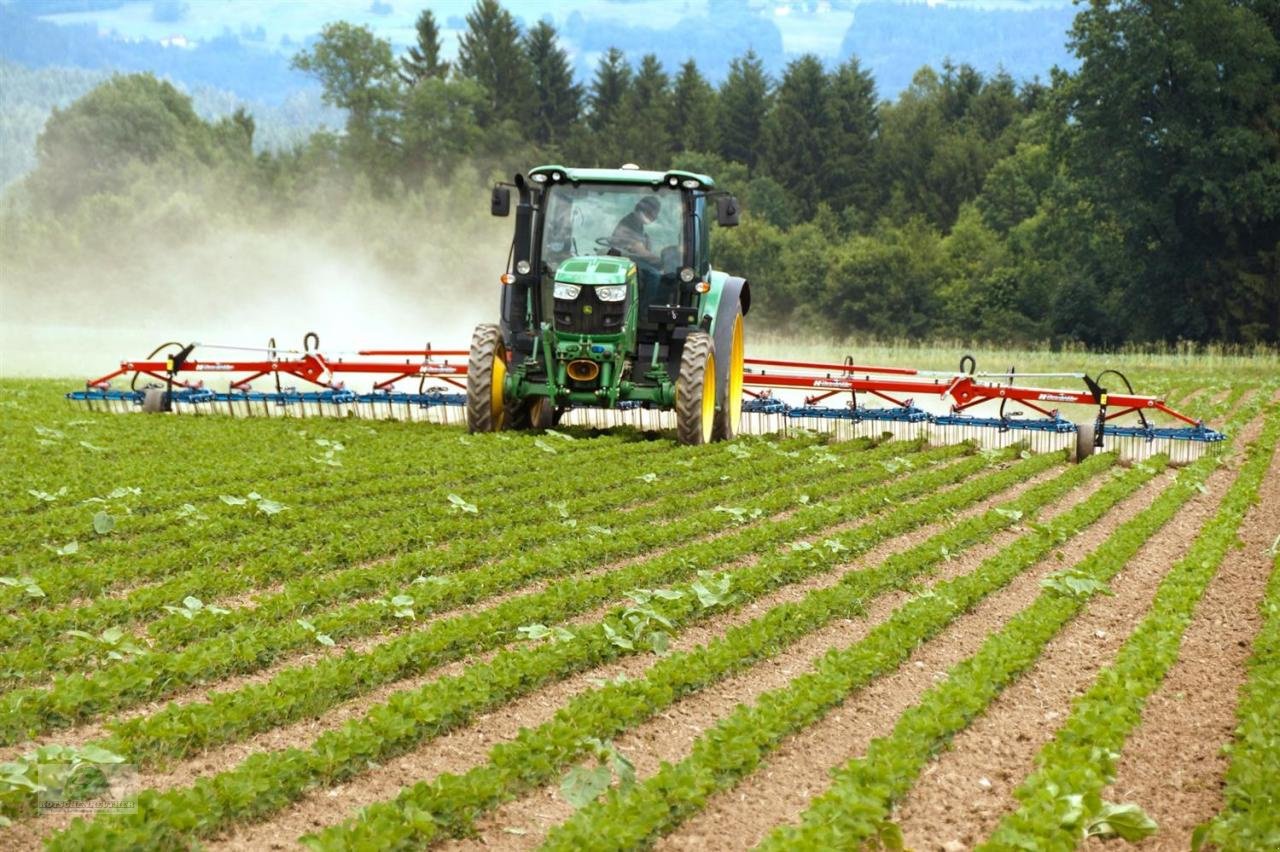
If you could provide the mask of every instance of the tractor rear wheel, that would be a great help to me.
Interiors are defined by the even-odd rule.
[[[730,352],[722,354],[728,361],[722,397],[722,404],[715,415],[714,440],[731,440],[737,436],[740,430],[743,397],[744,361],[744,324],[743,315],[739,306],[733,321]]]
[[[504,428],[507,408],[504,402],[504,388],[506,373],[506,354],[499,327],[493,324],[480,324],[475,329],[471,342],[467,376],[467,420],[469,432],[494,432]]]
[[[705,332],[697,331],[689,334],[684,343],[675,394],[676,429],[679,442],[688,445],[698,445],[710,443],[713,439],[716,413],[716,375],[714,345],[711,336]]]

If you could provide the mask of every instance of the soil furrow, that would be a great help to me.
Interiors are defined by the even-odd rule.
[[[514,737],[521,727],[535,727],[550,718],[555,711],[577,693],[619,674],[640,678],[655,658],[645,655],[625,659],[548,686],[501,709],[485,715],[457,731],[435,739],[381,767],[376,774],[360,778],[332,790],[316,791],[270,822],[236,829],[232,835],[211,845],[232,848],[260,848],[274,844],[294,845],[300,835],[343,820],[364,805],[396,796],[401,787],[446,772],[462,772],[485,760],[491,747]],[[757,616],[763,610],[748,606],[741,611],[726,613],[678,632],[672,644],[674,648],[687,648],[710,641],[733,625]],[[919,531],[887,541],[870,553],[887,555],[916,541]],[[1043,474],[978,505],[984,507],[1000,502],[1042,480]],[[786,597],[768,598],[771,607]],[[791,596],[789,589],[774,594]],[[595,614],[598,621],[605,608]]]
[[[1218,469],[1206,481],[1206,490],[1185,504],[1171,523],[1156,534],[1109,584],[1115,595],[1096,598],[1049,643],[1034,666],[1001,693],[983,715],[974,720],[926,770],[912,791],[899,803],[893,819],[901,825],[907,845],[920,850],[967,848],[985,838],[1005,813],[1017,807],[1012,792],[1034,768],[1034,758],[1066,718],[1073,700],[1091,686],[1099,670],[1110,663],[1131,631],[1148,610],[1162,577],[1188,550],[1193,539],[1213,514],[1236,475],[1234,467]],[[1254,437],[1262,425],[1259,419],[1242,433],[1241,443]]]
[[[1159,831],[1139,845],[1143,848],[1186,850],[1196,825],[1211,819],[1223,806],[1222,785],[1230,760],[1221,747],[1231,742],[1237,721],[1235,713],[1240,689],[1247,677],[1246,664],[1262,621],[1259,608],[1273,566],[1267,551],[1280,533],[1280,449],[1273,454],[1271,470],[1261,486],[1260,501],[1247,514],[1239,535],[1244,548],[1228,555],[1197,606],[1195,615],[1184,636],[1178,661],[1144,707],[1142,719],[1124,747],[1115,780],[1103,798],[1139,804],[1158,824]]]
[[[680,701],[654,719],[615,741],[619,750],[635,763],[637,774],[643,777],[658,771],[661,762],[681,759],[702,731],[733,711],[738,704],[752,702],[763,692],[780,687],[809,668],[825,651],[855,643],[910,597],[908,592],[893,592],[870,601],[864,614],[854,618],[840,619],[819,630],[791,649],[742,673]],[[477,823],[478,839],[445,844],[447,848],[480,848],[528,849],[540,841],[548,829],[572,815],[572,809],[561,797],[556,786],[552,784],[501,807]],[[967,573],[1019,536],[1023,530],[1007,530],[941,564],[926,584]],[[839,580],[842,570],[784,589],[753,606],[752,611],[737,614],[734,623],[743,623],[782,603],[799,600],[811,590],[832,585]],[[949,521],[921,529],[876,548],[855,564],[875,566],[890,555],[920,544],[950,525]],[[1041,516],[1048,520],[1088,497],[1106,481],[1101,475],[1073,491]],[[1014,498],[1041,477],[977,504],[953,520],[974,515]],[[688,646],[683,638],[678,643],[682,649]]]
[[[554,577],[535,581],[463,606],[438,610],[426,618],[385,625],[382,631],[374,635],[335,640],[334,646],[309,646],[286,653],[270,665],[251,673],[219,679],[186,689],[162,699],[113,713],[111,720],[96,720],[65,729],[54,730],[34,739],[17,745],[0,748],[0,761],[16,759],[33,748],[46,744],[79,745],[107,737],[109,723],[153,715],[171,704],[201,704],[213,695],[231,693],[268,682],[285,670],[310,666],[323,659],[342,656],[347,653],[366,654],[412,630],[425,630],[438,621],[482,612],[515,598],[536,594],[568,577]],[[677,542],[574,574],[574,578],[586,578],[624,569],[641,562],[660,557],[677,548],[713,541],[739,531],[743,527],[731,527]],[[607,604],[573,620],[585,623],[595,620],[613,604]],[[784,520],[795,513],[793,508],[743,526]]]
[[[1115,528],[1151,504],[1163,486],[1158,480],[1124,501],[1049,557],[1022,572],[1009,584],[960,617],[936,637],[921,645],[900,669],[850,696],[845,704],[815,724],[785,741],[757,770],[732,789],[711,797],[706,808],[657,844],[660,849],[744,849],[757,844],[779,823],[796,821],[813,797],[827,788],[831,769],[864,752],[871,739],[888,734],[903,710],[915,703],[926,689],[946,676],[947,669],[976,652],[987,636],[1031,603],[1041,590],[1039,580],[1072,561],[1072,554],[1088,552],[1105,540]]]

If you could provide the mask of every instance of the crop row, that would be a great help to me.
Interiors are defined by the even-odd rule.
[[[720,502],[753,497],[766,482],[779,486],[813,476],[808,465],[842,465],[855,457],[860,464],[874,464],[916,446],[892,444],[867,452],[858,452],[862,444],[819,453],[778,450],[767,444],[772,452],[763,452],[745,474],[726,479],[716,464],[705,464],[683,476],[681,489],[643,503],[658,489],[643,479],[632,479],[614,488],[591,491],[577,500],[560,490],[565,499],[530,514],[536,522],[478,536],[471,532],[472,518],[456,522],[447,547],[407,553],[387,561],[328,572],[310,572],[286,583],[283,589],[260,599],[254,608],[239,608],[219,615],[176,613],[153,621],[148,628],[156,648],[173,651],[192,641],[219,633],[234,643],[250,628],[292,629],[295,616],[321,612],[326,604],[355,600],[379,593],[394,595],[397,588],[425,575],[432,579],[405,590],[416,615],[479,599],[494,590],[516,588],[538,578],[560,574],[591,564],[591,555],[610,557],[631,554],[725,526],[736,518],[731,507],[717,507]],[[83,607],[33,615],[23,629],[28,645],[0,654],[0,670],[19,675],[75,666],[97,650],[93,642],[50,642],[68,629],[89,630],[128,623],[160,612],[166,602],[178,602],[192,585],[203,598],[252,585],[256,577],[246,570],[232,576],[211,568],[184,586],[165,585]],[[318,632],[334,637],[359,635],[357,624],[382,625],[396,613],[380,601],[365,601],[362,620],[327,613]],[[608,520],[609,528],[585,523],[596,515]],[[461,570],[506,554],[505,559],[468,571]],[[262,648],[285,649],[305,640],[296,639],[292,645],[261,644]],[[665,528],[653,524],[674,519],[681,522]]]
[[[548,682],[643,649],[638,643],[617,643],[613,640],[628,618],[628,608],[618,607],[599,623],[573,631],[571,639],[520,646],[500,652],[491,662],[469,666],[464,672],[397,695],[341,729],[322,735],[308,751],[295,750],[255,755],[231,771],[198,781],[192,788],[142,794],[139,813],[126,819],[74,827],[69,833],[54,839],[54,845],[121,843],[127,845],[182,844],[194,837],[211,835],[232,822],[264,819],[317,784],[330,784],[366,771],[369,767]],[[693,585],[664,594],[653,593],[649,604],[673,630],[725,609],[743,606],[771,589],[823,571],[902,531],[934,520],[943,512],[959,508],[1045,468],[1052,461],[1039,457],[986,477],[972,480],[832,538],[832,546],[767,551],[755,564],[732,574],[732,595],[715,606],[703,607]],[[796,621],[783,618],[774,624],[770,634],[781,638],[799,627]],[[678,672],[670,666],[688,655],[675,655],[659,662],[657,667]],[[1061,492],[1041,487],[1042,499],[1051,500]],[[183,822],[172,817],[187,812],[193,819]],[[756,643],[758,653],[774,645]],[[850,576],[870,576],[869,572],[850,572]]]
[[[1114,505],[1151,479],[1157,470],[1141,465],[1101,487],[1094,495],[1044,526],[1031,530],[969,574],[936,584],[902,606],[858,643],[827,653],[815,663],[813,670],[762,696],[753,705],[743,705],[699,736],[687,758],[675,764],[665,764],[657,773],[625,791],[613,789],[603,799],[583,808],[548,835],[547,849],[634,848],[651,842],[703,808],[711,795],[729,788],[751,771],[786,737],[819,720],[853,691],[901,665],[920,643],[934,637],[953,621],[1101,517]]]
[[[1114,777],[1115,763],[1131,731],[1140,722],[1143,705],[1177,659],[1183,633],[1193,618],[1195,607],[1228,551],[1232,548],[1245,513],[1256,502],[1260,484],[1266,476],[1280,432],[1280,418],[1273,410],[1264,427],[1262,438],[1247,449],[1247,458],[1213,518],[1205,525],[1188,552],[1162,580],[1149,613],[1127,639],[1113,663],[1101,671],[1091,689],[1074,703],[1071,715],[1037,757],[1037,768],[1014,792],[1021,806],[1003,819],[984,847],[988,849],[1073,847],[1087,828],[1103,818],[1107,805],[1100,795]]]
[[[1280,539],[1276,541],[1272,572],[1262,606],[1264,625],[1255,640],[1248,668],[1249,673],[1237,711],[1239,723],[1230,749],[1231,759],[1224,790],[1225,808],[1214,820],[1196,831],[1196,847],[1206,842],[1227,850],[1261,849],[1280,845],[1280,731],[1280,715],[1275,711],[1280,705]]]
[[[1174,485],[1164,491],[1149,507],[1119,527],[1108,539],[1080,562],[1041,582],[1046,588],[1032,605],[1013,618],[1004,628],[987,639],[977,653],[952,668],[946,680],[927,691],[918,703],[903,713],[889,736],[873,740],[864,755],[835,770],[831,787],[811,803],[797,827],[780,827],[761,846],[768,850],[832,848],[878,842],[884,845],[902,845],[897,828],[889,819],[894,802],[909,790],[930,758],[985,708],[1008,684],[1036,661],[1046,644],[1098,594],[1108,593],[1107,584],[1152,537],[1164,528],[1199,490],[1218,464],[1217,457],[1206,457],[1179,472]],[[1034,839],[1031,848],[1041,848]]]
[[[358,819],[311,841],[318,848],[385,844],[390,848],[418,848],[440,834],[464,834],[479,813],[552,778],[564,766],[579,758],[589,748],[588,737],[608,738],[655,715],[679,699],[776,654],[835,619],[852,617],[862,611],[867,600],[884,592],[905,587],[944,559],[947,552],[959,552],[1014,522],[1020,511],[1028,515],[1061,497],[1087,477],[1110,464],[1110,458],[1101,455],[1001,507],[938,534],[910,550],[890,557],[877,567],[848,570],[836,585],[808,593],[801,601],[782,604],[706,645],[658,662],[638,681],[608,684],[574,699],[551,721],[491,750],[489,762],[460,776],[446,775],[403,791],[396,800],[367,808]],[[846,553],[807,553],[806,573],[813,572],[814,562],[847,563]],[[843,545],[853,542],[852,536],[838,539]],[[966,483],[966,490],[984,484]]]
[[[409,676],[462,653],[491,646],[500,640],[497,631],[548,619],[553,612],[567,617],[636,585],[693,573],[728,558],[737,558],[795,534],[815,518],[827,517],[836,505],[860,504],[864,513],[884,506],[878,495],[856,495],[829,505],[804,505],[789,519],[748,527],[723,538],[687,545],[609,574],[560,581],[535,594],[511,599],[484,611],[435,622],[426,630],[402,635],[365,653],[327,659],[303,669],[286,669],[267,682],[240,693],[219,693],[209,704],[163,711],[157,719],[174,712],[201,712],[212,717],[206,730],[210,734],[263,723],[267,718],[300,718],[380,684]],[[239,643],[210,643],[192,648],[170,660],[162,655],[147,655],[100,672],[92,678],[61,677],[50,690],[17,690],[4,696],[0,731],[7,742],[38,731],[169,694],[179,686],[260,667],[252,633]],[[984,460],[971,459],[937,472],[926,471],[888,487],[885,494],[918,494],[924,483],[953,481],[975,470]],[[880,464],[830,477],[813,485],[842,495],[846,489],[885,479],[892,474]],[[798,503],[798,493],[784,489],[759,497],[759,508],[767,515]],[[947,458],[966,451],[963,447],[924,453],[931,458]],[[709,512],[712,523],[727,524],[724,513]],[[304,636],[311,631],[296,623],[288,627]],[[270,714],[256,706],[269,698]],[[347,612],[355,620],[363,611],[358,607]],[[431,594],[430,583],[420,594]],[[279,641],[268,632],[266,641]]]
[[[234,572],[219,557],[219,544],[198,551],[199,561],[194,567],[169,568],[169,560],[163,560],[163,570],[172,570],[175,575],[161,584],[140,587],[121,597],[101,599],[90,605],[25,612],[16,620],[0,625],[0,636],[11,648],[73,628],[92,630],[131,620],[139,613],[153,612],[190,594],[203,599],[250,590],[262,584],[300,576],[308,577],[348,565],[356,565],[405,550],[414,558],[429,560],[439,538],[442,547],[452,547],[464,530],[470,538],[487,538],[536,525],[554,510],[548,505],[542,512],[529,512],[530,505],[544,506],[547,484],[563,487],[579,512],[594,507],[622,509],[628,506],[627,499],[618,500],[615,491],[638,502],[654,499],[647,476],[613,489],[586,489],[575,498],[571,471],[548,479],[546,472],[532,471],[508,482],[509,488],[475,498],[484,501],[472,514],[442,498],[424,524],[422,505],[403,505],[394,516],[374,525],[354,520],[342,522],[337,537],[332,524],[318,526],[330,536],[323,546],[304,552],[290,540],[263,538],[271,544],[260,557],[240,564]],[[112,583],[113,565],[97,565],[77,570],[81,583],[99,585]],[[682,465],[679,473],[651,477],[654,484],[688,475]],[[855,445],[849,452],[856,452],[862,445]]]
[[[1074,566],[1059,573],[1033,603],[987,639],[977,653],[950,669],[946,680],[928,690],[917,704],[903,713],[890,735],[872,741],[864,755],[835,770],[832,787],[814,800],[802,816],[800,827],[777,829],[762,846],[768,850],[832,848],[837,845],[890,840],[897,832],[889,818],[895,800],[906,794],[930,759],[990,703],[1005,687],[1036,661],[1047,643],[1099,593],[1106,593],[1106,585],[1151,537],[1165,525],[1196,491],[1196,486],[1213,468],[1209,463],[1181,472],[1175,485],[1165,490],[1153,505],[1117,529],[1107,541]]]
[[[382,423],[376,428],[366,423],[345,423],[333,420],[289,421],[233,421],[223,418],[203,423],[192,419],[143,419],[102,416],[62,424],[32,420],[12,423],[12,444],[42,456],[42,464],[9,481],[0,493],[0,511],[21,512],[32,507],[27,488],[51,490],[64,483],[77,490],[95,486],[109,488],[123,480],[131,481],[141,473],[160,487],[188,498],[212,497],[259,477],[316,480],[330,467],[313,461],[338,443],[362,464],[347,472],[362,478],[366,468],[430,475],[439,465],[452,468],[458,457],[501,450],[518,456],[537,447],[531,442],[523,449],[508,435],[459,437],[456,429],[417,424]],[[624,442],[638,444],[638,435],[620,430],[604,436],[604,443]],[[234,456],[234,464],[217,464],[217,460]],[[104,427],[102,435],[85,425]],[[245,446],[254,448],[252,453],[240,452]],[[82,446],[81,439],[95,448]]]
[[[3,597],[5,607],[25,611],[35,606],[48,606],[80,595],[90,596],[184,573],[193,560],[199,565],[219,564],[229,567],[247,560],[277,557],[283,548],[298,556],[319,549],[342,561],[366,558],[424,541],[414,521],[423,517],[450,513],[449,482],[468,481],[465,497],[488,510],[485,523],[497,525],[496,506],[505,512],[539,495],[539,469],[529,465],[512,473],[460,474],[449,480],[411,480],[390,493],[364,494],[350,498],[336,517],[332,507],[308,507],[309,496],[305,491],[293,496],[268,493],[283,510],[273,516],[262,515],[261,502],[238,495],[227,495],[242,505],[228,507],[220,499],[214,507],[172,508],[166,513],[164,530],[115,543],[117,532],[92,538],[77,555],[49,557],[45,566],[20,570],[40,583],[46,596],[33,602],[8,589]],[[628,460],[627,447],[616,446],[589,454],[581,463],[618,464]],[[120,518],[122,510],[112,505],[106,513]],[[522,523],[525,516],[517,513],[511,523]],[[85,510],[86,529],[94,510]]]
[[[639,455],[659,452],[661,447],[610,436],[598,441],[570,442],[549,437],[538,442],[506,442],[502,444],[466,436],[448,440],[442,436],[414,453],[406,465],[406,446],[384,442],[380,452],[370,452],[367,443],[309,438],[292,438],[287,447],[257,453],[234,466],[226,465],[229,475],[209,483],[206,470],[196,482],[179,483],[176,489],[159,486],[154,472],[135,468],[122,472],[113,485],[129,484],[158,485],[160,497],[168,504],[179,498],[200,507],[216,505],[221,494],[235,493],[247,483],[269,482],[274,493],[285,496],[308,495],[315,506],[333,506],[349,500],[351,493],[396,493],[435,477],[452,479],[498,452],[508,456],[516,468],[536,462],[547,446],[570,457],[579,452],[595,452],[607,447],[628,446]],[[8,532],[14,544],[39,544],[45,536],[77,522],[83,512],[83,498],[95,496],[78,477],[65,482],[46,477],[37,489],[57,498],[45,502],[25,490],[14,494],[0,511],[23,516],[27,523]],[[135,521],[111,539],[113,543],[161,529],[165,516],[144,505]],[[239,444],[243,439],[234,428],[225,433],[224,445]],[[295,456],[308,467],[292,472],[287,463]],[[56,446],[41,454],[47,458],[61,453]],[[69,493],[59,494],[58,485],[67,486]],[[226,453],[227,445],[210,454]]]
[[[536,498],[548,477],[546,469],[532,463],[516,468],[505,468],[506,460],[489,459],[485,468],[461,468],[453,477],[425,479],[411,478],[386,490],[375,489],[347,498],[340,515],[353,520],[333,524],[334,507],[320,505],[311,508],[308,491],[283,495],[272,489],[267,496],[286,508],[271,518],[258,511],[260,503],[243,495],[228,495],[242,504],[229,507],[219,500],[208,516],[198,507],[184,517],[171,513],[161,539],[158,532],[128,540],[74,571],[66,571],[67,558],[51,556],[45,566],[22,569],[45,589],[44,606],[77,596],[96,596],[106,591],[183,572],[193,550],[204,564],[230,564],[254,556],[265,557],[279,550],[283,541],[297,555],[317,547],[339,559],[361,559],[425,541],[416,521],[424,514],[448,514],[453,508],[448,496],[452,490],[466,490],[462,496],[488,510],[484,523],[498,528],[507,512],[506,523],[521,523],[529,514],[515,511]],[[561,467],[571,473],[577,464],[611,466],[623,463],[636,464],[633,447],[613,445],[582,453],[577,461]],[[5,602],[9,608],[29,608],[30,602],[11,592]],[[110,548],[115,533],[93,543],[94,549]],[[458,489],[457,481],[468,481],[466,489]],[[566,475],[566,482],[582,484]]]

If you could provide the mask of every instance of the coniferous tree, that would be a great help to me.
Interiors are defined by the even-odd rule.
[[[532,97],[531,76],[528,57],[522,46],[519,28],[513,16],[495,0],[477,0],[475,7],[466,17],[467,29],[461,36],[457,64],[461,74],[479,83],[487,93],[487,103],[480,117],[482,126],[488,126],[502,121],[527,119],[528,105]]]
[[[750,169],[754,169],[760,157],[764,120],[770,104],[769,81],[764,69],[763,61],[750,49],[744,56],[732,60],[729,73],[719,92],[717,116],[717,152],[724,158],[746,164]]]
[[[812,215],[823,195],[826,165],[825,160],[831,127],[829,112],[830,82],[819,59],[810,53],[790,63],[777,90],[773,107],[766,122],[764,133],[767,172],[782,184],[792,196],[795,208],[806,218]]]
[[[600,58],[590,89],[589,99],[590,107],[589,126],[597,134],[607,132],[631,85],[631,70],[622,51],[616,48],[611,48]]]
[[[441,44],[438,25],[432,11],[428,9],[421,12],[416,21],[417,44],[408,48],[406,56],[401,58],[399,76],[404,83],[411,87],[429,77],[444,79],[448,75],[449,63],[440,59]]]
[[[877,183],[874,165],[874,146],[879,130],[878,104],[874,78],[853,57],[830,76],[830,87],[827,107],[830,123],[825,154],[827,178],[824,199],[838,212],[852,207],[866,221],[876,204]]]
[[[666,169],[670,163],[672,148],[668,127],[672,110],[669,79],[660,62],[654,54],[646,54],[642,59],[623,104],[623,117],[615,123],[623,143],[623,156],[645,168]]]
[[[525,45],[532,71],[533,103],[533,116],[530,137],[541,145],[558,143],[566,139],[579,117],[583,94],[582,87],[574,82],[567,53],[557,43],[557,32],[551,24],[544,20],[534,26],[526,36]]]
[[[715,120],[716,96],[715,91],[698,70],[695,60],[689,59],[682,65],[673,89],[670,133],[675,151],[697,150],[710,152],[715,150]]]

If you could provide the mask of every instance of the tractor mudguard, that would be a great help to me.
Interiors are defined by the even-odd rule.
[[[728,354],[732,348],[733,318],[740,304],[744,316],[748,313],[750,304],[750,284],[745,278],[729,276],[724,279],[724,284],[708,295],[718,294],[714,307],[715,314],[711,328],[716,356],[716,369],[717,407],[721,407],[726,403],[723,398],[730,361]]]

